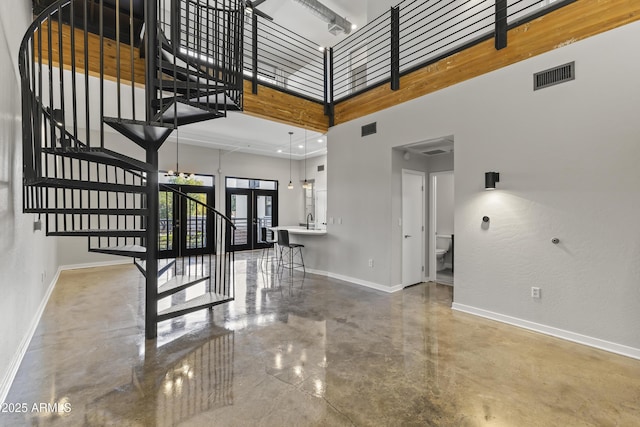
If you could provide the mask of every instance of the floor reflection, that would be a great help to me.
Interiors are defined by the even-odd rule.
[[[172,426],[178,425],[204,412],[233,404],[233,380],[234,332],[215,328],[211,330],[204,330],[199,334],[176,340],[159,349],[153,342],[147,343],[144,362],[132,370],[131,381],[116,388],[88,404],[86,408],[85,426],[130,426],[139,425]],[[182,355],[185,348],[190,349],[186,355]]]
[[[294,277],[278,277],[277,264],[261,262],[258,251],[236,254],[236,301],[160,323],[158,340],[144,340],[144,284],[134,266],[126,265],[63,272],[14,381],[6,402],[70,404],[70,412],[0,413],[0,426],[286,426],[379,426],[411,425],[458,426],[640,425],[640,406],[637,385],[640,381],[640,362],[451,310],[453,287],[432,283],[422,284],[389,294],[325,277],[294,271]]]

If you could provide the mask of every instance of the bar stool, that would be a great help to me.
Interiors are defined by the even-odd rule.
[[[274,257],[275,259],[276,251],[274,247],[277,242],[271,236],[271,239],[269,235],[273,236],[273,231],[268,229],[265,227],[261,227],[260,231],[261,230],[259,243],[268,245],[263,248],[260,258],[261,263],[269,260],[269,252],[272,248],[274,252]]]
[[[289,234],[288,230],[278,230],[278,238],[277,242],[280,252],[280,257],[278,265],[278,271],[280,267],[289,269],[290,277],[293,277],[293,269],[297,267],[303,267],[304,276],[306,273],[302,251],[303,245],[289,242]],[[296,249],[299,256],[299,261],[296,261]],[[285,250],[287,251],[285,255]]]

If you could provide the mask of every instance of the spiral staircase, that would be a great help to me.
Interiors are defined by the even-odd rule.
[[[22,91],[23,149],[23,212],[39,214],[43,218],[47,235],[85,237],[88,241],[88,251],[130,257],[145,277],[145,334],[148,339],[156,338],[159,322],[231,301],[234,296],[233,252],[227,250],[227,242],[232,239],[235,227],[228,218],[203,202],[158,181],[158,150],[179,125],[226,117],[227,111],[242,110],[242,36],[244,5],[240,0],[61,0],[51,4],[33,21],[21,44],[19,61]],[[192,241],[188,255],[179,253],[175,259],[159,260],[159,191],[171,192],[180,203],[189,203],[209,230]],[[133,143],[126,147],[113,129]]]

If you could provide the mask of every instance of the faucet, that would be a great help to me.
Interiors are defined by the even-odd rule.
[[[311,212],[307,215],[306,222],[306,229],[309,230],[309,220],[310,218],[312,222],[314,220],[313,215]]]

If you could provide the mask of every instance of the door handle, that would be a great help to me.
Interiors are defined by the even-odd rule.
[[[412,236],[410,235],[404,235],[404,238],[408,238]]]

